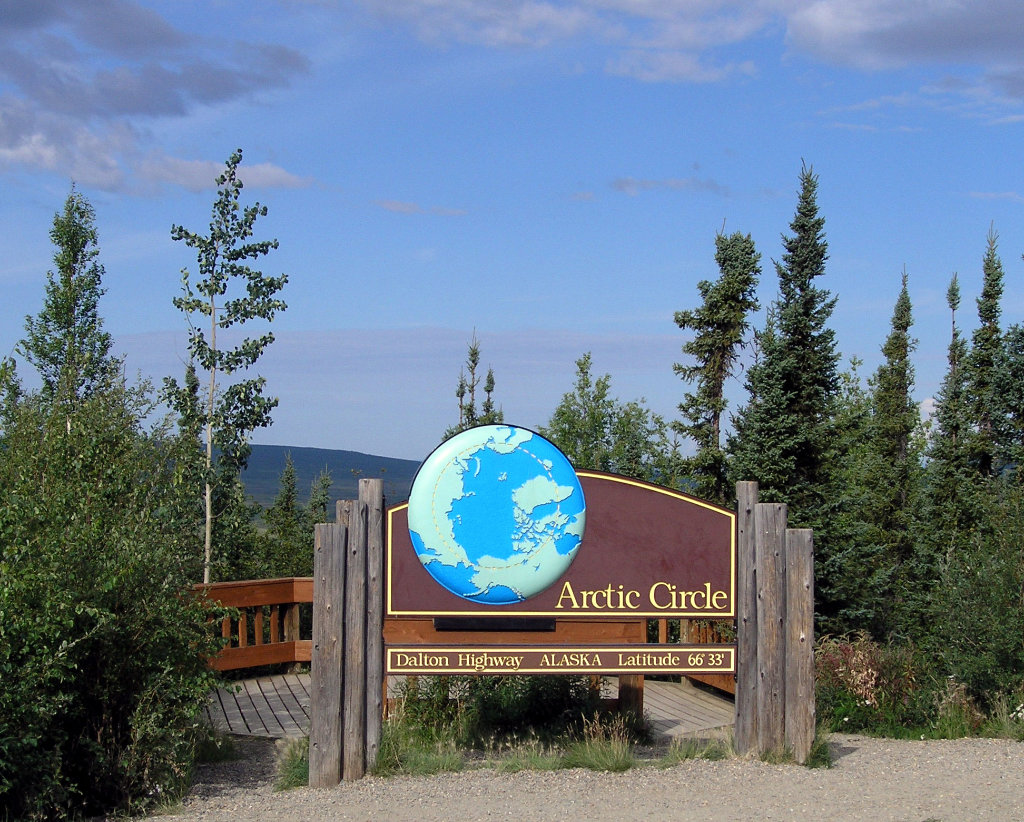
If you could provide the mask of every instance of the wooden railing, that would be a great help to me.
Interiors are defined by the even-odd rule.
[[[311,607],[313,596],[312,578],[299,578],[223,582],[196,586],[196,590],[212,602],[237,610],[237,616],[229,616],[222,619],[221,634],[227,642],[218,656],[211,661],[211,667],[221,671],[283,663],[310,662],[312,646],[307,619],[303,620],[300,609],[305,605],[307,610]]]
[[[712,621],[683,619],[679,620],[657,619],[658,635],[657,642],[664,644],[669,642],[670,624],[672,624],[672,634],[678,634],[678,641],[673,635],[673,640],[683,644],[713,644],[735,642],[734,636],[728,636],[722,631],[723,623]],[[735,694],[736,690],[735,678],[733,674],[710,673],[704,674],[689,675],[688,678],[706,684],[730,694]]]
[[[301,617],[301,608],[311,609],[313,597],[312,577],[223,582],[194,586],[212,602],[237,611],[237,615],[222,618],[221,633],[226,643],[219,655],[211,661],[211,667],[223,671],[274,664],[310,662],[312,646],[309,616]],[[669,642],[671,621],[678,624],[679,643],[713,644],[732,640],[720,634],[717,624],[703,621],[658,619],[658,643]],[[730,693],[735,693],[734,677],[730,674],[708,674],[690,677]],[[384,632],[388,634],[411,623],[389,620]],[[670,634],[677,634],[674,624]]]

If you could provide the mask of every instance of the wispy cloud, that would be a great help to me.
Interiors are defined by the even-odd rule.
[[[700,192],[712,193],[720,196],[727,197],[731,194],[729,188],[712,179],[691,177],[687,178],[672,178],[656,180],[627,177],[614,179],[611,185],[613,189],[629,196],[635,196],[642,192],[656,190],[666,190]]]
[[[1010,191],[1004,192],[970,192],[970,197],[978,199],[995,200],[1005,200],[1024,203],[1024,196],[1017,192]]]
[[[467,212],[461,209],[434,206],[426,208],[416,203],[394,200],[375,200],[375,205],[387,211],[398,214],[417,215],[452,216],[464,216]]]
[[[629,77],[646,82],[675,82],[708,83],[718,82],[732,76],[755,76],[756,70],[752,60],[718,66],[708,65],[698,54],[676,51],[633,50],[608,63],[607,70],[609,74]]]

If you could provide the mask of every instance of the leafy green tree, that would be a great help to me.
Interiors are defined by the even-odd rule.
[[[269,322],[287,306],[277,295],[287,281],[287,274],[272,278],[249,265],[278,247],[277,240],[252,240],[256,218],[267,215],[267,208],[259,203],[243,208],[239,201],[243,185],[237,173],[243,155],[240,149],[228,158],[224,172],[216,179],[218,190],[207,235],[199,234],[178,225],[172,227],[171,237],[196,250],[198,270],[195,280],[187,268],[182,271],[182,293],[173,304],[187,316],[190,328],[190,368],[207,375],[197,404],[193,389],[166,378],[164,395],[179,415],[191,415],[185,426],[199,425],[204,432],[205,460],[204,500],[205,514],[203,581],[208,582],[213,561],[214,521],[222,515],[215,498],[216,488],[229,489],[221,498],[222,503],[238,499],[233,487],[250,454],[248,436],[254,429],[268,426],[278,399],[264,396],[265,379],[261,377],[239,379],[234,376],[252,367],[275,337],[269,332],[243,340],[233,347],[224,347],[217,333],[257,318]]]
[[[98,261],[99,251],[94,209],[85,197],[73,187],[65,202],[63,210],[54,216],[50,237],[57,249],[53,257],[56,272],[48,272],[43,309],[36,317],[25,317],[26,334],[18,350],[40,374],[44,398],[73,404],[85,397],[97,386],[119,371],[121,362],[110,354],[112,340],[98,313],[98,301],[105,291],[101,285],[104,268]]]
[[[477,372],[480,360],[479,342],[474,331],[468,347],[466,364],[460,371],[456,392],[459,410],[459,420],[457,424],[447,429],[441,439],[446,440],[460,432],[478,425],[495,424],[503,422],[503,414],[500,408],[495,407],[493,396],[495,385],[493,369],[489,368],[484,382],[484,398],[478,410],[476,393],[480,383],[480,378]]]
[[[1014,693],[1019,689],[1024,668],[1024,644],[1019,640],[1024,634],[1024,544],[1019,537],[1024,530],[1024,488],[1017,473],[990,479],[984,486],[988,493],[974,494],[976,524],[944,561],[940,586],[933,596],[935,632],[932,642],[933,651],[950,675],[967,686],[970,693],[989,707],[996,696]]]
[[[671,464],[667,436],[667,426],[662,418],[648,409],[643,400],[624,403],[610,395],[611,377],[606,374],[595,379],[591,373],[592,360],[589,351],[576,361],[577,375],[573,390],[565,394],[546,425],[540,428],[540,432],[563,452],[577,470],[586,469],[605,471],[650,481],[665,482]]]
[[[681,470],[693,481],[695,494],[724,504],[733,496],[727,477],[726,455],[722,445],[722,417],[726,409],[725,388],[727,380],[733,375],[739,352],[749,328],[749,314],[760,307],[754,295],[760,274],[759,255],[750,236],[737,232],[727,237],[723,233],[716,236],[716,259],[720,273],[717,281],[702,280],[697,286],[703,302],[697,310],[676,311],[675,321],[679,328],[695,332],[694,338],[682,345],[683,354],[696,360],[694,365],[674,364],[675,373],[689,383],[696,383],[695,393],[687,392],[679,408],[684,420],[672,423],[673,430],[696,441],[697,447],[695,456],[684,461]]]
[[[138,811],[187,789],[202,709],[213,680],[206,658],[217,649],[204,608],[190,589],[197,567],[189,530],[178,517],[184,506],[173,475],[178,456],[195,445],[180,441],[165,428],[143,428],[154,407],[145,388],[126,388],[118,378],[95,382],[72,410],[36,392],[24,395],[7,413],[0,469],[0,643],[0,811],[0,817],[13,819],[92,818],[114,811]]]

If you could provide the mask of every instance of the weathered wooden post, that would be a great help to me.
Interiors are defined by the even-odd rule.
[[[787,506],[758,502],[758,483],[737,483],[737,679],[734,740],[737,752],[763,754],[789,747],[798,763],[805,763],[809,755],[815,735],[815,708],[813,600],[814,587],[813,532],[809,529],[787,529]]]
[[[384,657],[383,653],[384,589],[383,583],[384,565],[384,499],[382,479],[360,480],[360,498],[364,498],[364,483],[368,514],[367,529],[366,614],[366,734],[365,749],[367,770],[375,765],[380,745],[384,708]]]
[[[797,762],[801,764],[806,762],[812,747],[816,731],[813,604],[814,580],[813,553],[813,532],[809,529],[790,529],[786,534],[787,613],[786,654],[785,737],[787,746],[791,749]]]
[[[344,663],[342,776],[347,781],[360,779],[365,773],[366,701],[366,573],[367,566],[366,543],[368,520],[368,505],[362,495],[364,481],[360,480],[360,498],[352,508],[349,523],[349,539],[346,554],[346,576],[344,610],[345,644]]]
[[[757,603],[754,514],[758,499],[758,484],[754,482],[741,482],[736,485],[738,514],[737,519],[737,651],[734,743],[737,751],[742,754],[753,752],[757,744],[757,728],[756,717],[758,684],[757,667]]]
[[[758,683],[757,700],[757,737],[759,754],[782,749],[785,743],[785,660],[786,576],[785,553],[787,506],[775,503],[758,503],[755,509],[757,596],[758,613],[757,618],[758,655],[757,666]]]
[[[317,788],[337,785],[341,777],[342,717],[342,656],[344,648],[342,604],[345,573],[345,558],[348,530],[346,521],[330,524],[315,525],[312,656],[311,661],[311,688],[310,769],[309,784]]]

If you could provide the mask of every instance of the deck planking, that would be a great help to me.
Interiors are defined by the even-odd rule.
[[[272,738],[296,738],[308,735],[310,724],[310,674],[285,674],[245,680],[220,688],[210,695],[205,711],[207,719],[213,727],[224,733]],[[688,736],[732,725],[734,720],[733,701],[729,698],[695,686],[687,680],[677,683],[646,679],[644,685],[644,711],[655,734],[664,737]],[[617,697],[617,679],[607,678],[602,688],[602,696]]]

